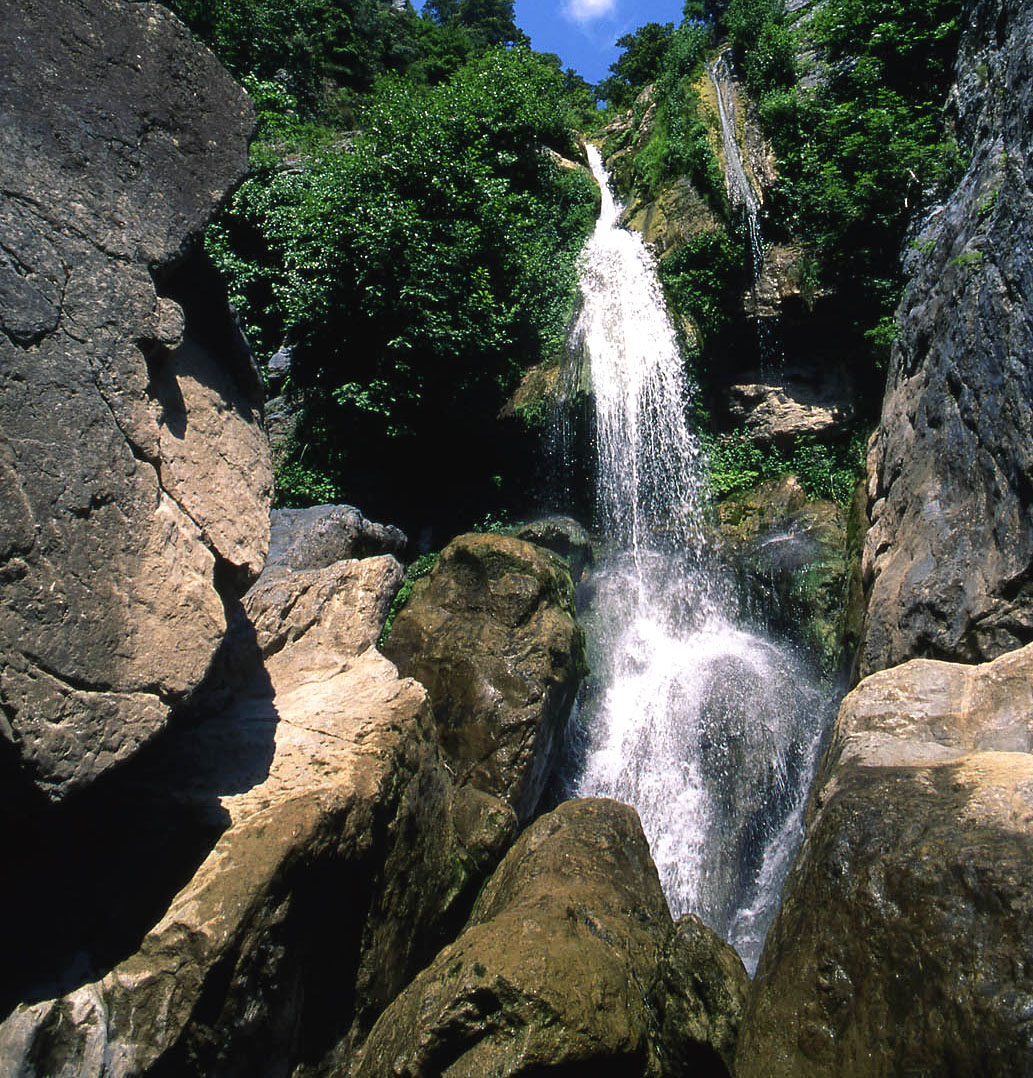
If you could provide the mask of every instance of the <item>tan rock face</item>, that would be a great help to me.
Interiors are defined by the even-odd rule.
[[[399,678],[394,667],[372,647],[402,575],[397,562],[385,556],[287,575],[251,591],[246,604],[266,659],[246,682],[251,688],[226,711],[169,741],[146,782],[162,782],[172,803],[190,804],[218,819],[223,834],[135,951],[106,975],[61,998],[18,1007],[0,1028],[0,1057],[24,1073],[75,1076],[287,1074],[298,1064],[314,1064],[337,1045],[345,1055],[383,1007],[440,946],[443,918],[485,862],[482,853],[508,838],[507,821],[493,819],[496,803],[455,806],[451,779],[439,763],[425,692],[415,680]],[[289,610],[298,617],[294,632],[280,630]],[[462,817],[463,840],[451,820]]]
[[[1028,647],[976,668],[920,659],[871,676],[846,698],[812,798],[807,836],[761,960],[739,1046],[736,1073],[741,1076],[1023,1074],[1033,1067],[1028,1002],[1033,993],[1028,957],[1033,951],[1033,754],[1033,648]]]
[[[686,922],[675,932],[634,810],[609,800],[567,801],[526,830],[483,889],[465,929],[381,1016],[350,1073],[358,1078],[394,1075],[449,1076],[572,1074],[670,1075],[688,1073],[726,1073],[719,1053],[731,1043],[745,994],[746,974],[734,953],[697,922]]]
[[[6,11],[0,50],[0,188],[4,250],[0,261],[0,489],[0,564],[5,600],[0,609],[0,733],[15,750],[27,781],[57,800],[132,755],[162,727],[170,709],[201,682],[225,630],[224,603],[236,600],[264,562],[271,477],[260,417],[259,388],[248,355],[224,303],[194,301],[208,287],[201,262],[186,258],[227,189],[244,173],[253,112],[246,96],[164,7],[113,0],[27,0]],[[182,303],[156,292],[174,286]]]
[[[584,668],[584,638],[574,616],[573,589],[568,568],[560,558],[521,540],[504,536],[471,534],[458,537],[443,551],[432,573],[418,582],[396,621],[384,650],[405,675],[416,678],[427,688],[443,748],[460,782],[506,799],[523,821],[532,816],[561,746],[563,732]]]

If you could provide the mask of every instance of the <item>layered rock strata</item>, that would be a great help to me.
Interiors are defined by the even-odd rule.
[[[853,1076],[1026,1074],[1033,1068],[1031,1017],[1033,925],[1033,645],[976,667],[918,659],[867,678],[846,698],[812,796],[806,840],[786,885],[782,907],[763,951],[735,1062],[739,1078]]]
[[[697,1074],[725,1075],[745,997],[748,977],[734,952],[693,917],[673,925],[634,809],[609,800],[568,801],[527,828],[482,891],[463,933],[434,960],[380,1017],[353,1069],[338,1072],[360,1078],[436,1076],[619,1074],[629,1076]]]
[[[27,0],[5,9],[0,55],[0,572],[5,594],[0,615],[0,761],[56,800],[130,757],[164,725],[171,708],[199,685],[224,634],[224,605],[237,599],[265,559],[271,479],[260,413],[260,387],[247,349],[224,303],[212,302],[202,263],[185,261],[222,197],[244,172],[253,112],[246,96],[164,7],[115,0]]]
[[[871,521],[863,561],[870,606],[860,661],[862,675],[918,655],[969,662],[992,658],[1033,639],[1033,380],[1033,59],[1027,46],[1033,35],[1033,8],[1022,0],[987,0],[972,7],[962,39],[956,74],[957,135],[971,162],[956,191],[926,221],[908,250],[909,284],[899,312],[900,337],[893,350],[881,425],[869,458]]]

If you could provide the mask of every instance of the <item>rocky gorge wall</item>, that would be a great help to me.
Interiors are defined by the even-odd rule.
[[[101,0],[29,0],[5,10],[0,62],[3,248],[0,257],[0,552],[5,598],[0,615],[0,751],[9,770],[56,800],[133,755],[163,727],[172,708],[200,684],[225,631],[226,611],[261,569],[266,553],[271,476],[261,420],[261,385],[227,308],[199,301],[214,286],[192,254],[204,224],[246,167],[246,146],[253,122],[250,102],[211,55],[196,45],[163,7]]]
[[[880,427],[869,458],[871,520],[863,561],[869,609],[858,664],[863,675],[919,655],[968,662],[991,659],[1033,639],[1033,456],[1029,435],[1033,421],[1033,219],[1030,212],[1033,183],[1033,132],[1030,125],[1033,65],[1028,46],[1033,20],[1028,4],[1016,1],[968,4],[951,105],[969,166],[956,191],[921,224],[906,255],[910,279],[901,307]]]
[[[1033,988],[1028,972],[1033,936],[1030,836],[1033,802],[1029,641],[1031,383],[1033,286],[1030,259],[1032,133],[1030,123],[1032,9],[1028,3],[981,0],[967,5],[951,103],[969,166],[955,192],[923,221],[907,254],[909,281],[901,307],[882,417],[869,451],[869,515],[862,567],[867,606],[859,656],[860,683],[843,704],[810,800],[805,841],[789,879],[755,979],[737,1050],[736,1072],[739,1076],[1025,1074],[1033,1067],[1028,1004]]]
[[[611,801],[571,801],[541,816],[544,789],[585,664],[567,562],[515,537],[460,536],[413,592],[381,654],[377,644],[397,588],[405,536],[342,506],[268,515],[270,482],[258,387],[245,345],[195,249],[204,223],[243,171],[250,112],[246,97],[162,7],[111,0],[32,0],[3,15],[0,145],[4,229],[0,241],[0,734],[6,884],[0,904],[11,935],[0,980],[0,1073],[24,1078],[135,1075],[663,1075],[1019,1074],[1029,1071],[1030,844],[1033,661],[1024,641],[1029,491],[1030,7],[1016,0],[972,3],[958,67],[959,124],[972,152],[968,175],[916,241],[882,427],[873,446],[863,671],[874,670],[845,701],[811,800],[807,837],[752,988],[736,955],[694,917],[671,920],[635,813]],[[805,537],[798,563],[758,566],[747,585],[786,571],[779,601],[821,641],[834,636],[844,522],[787,481],[724,504],[727,541],[754,555],[771,527]],[[963,661],[1004,653],[981,666],[910,658],[925,653]]]

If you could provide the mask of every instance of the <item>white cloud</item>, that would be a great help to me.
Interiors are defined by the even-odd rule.
[[[563,10],[566,17],[578,23],[587,23],[593,20],[614,15],[616,11],[616,0],[567,0]]]

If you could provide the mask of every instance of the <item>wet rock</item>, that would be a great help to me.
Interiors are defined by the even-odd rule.
[[[443,749],[460,782],[507,799],[523,822],[533,815],[560,750],[565,727],[585,666],[583,633],[575,621],[573,589],[567,564],[547,551],[517,539],[496,535],[466,534],[447,545],[430,574],[417,581],[407,602],[396,618],[384,650],[404,675],[418,679],[428,690]]]
[[[893,349],[881,424],[869,458],[871,525],[865,548],[865,581],[870,605],[861,658],[862,675],[918,655],[969,662],[992,658],[1033,639],[1033,442],[1033,317],[1029,300],[1033,266],[1033,134],[1028,120],[1033,101],[1033,60],[1027,47],[1033,33],[1033,10],[1019,0],[987,0],[974,5],[962,36],[954,98],[958,137],[970,164],[951,198],[932,212],[910,246],[906,265],[911,279],[898,312],[899,338]]]
[[[809,499],[794,476],[764,482],[750,492],[728,496],[716,507],[720,534],[731,558],[748,609],[772,630],[787,634],[815,651],[826,670],[834,670],[843,660],[844,626],[844,598],[847,592],[851,565],[847,555],[847,531],[843,511],[832,502]]]
[[[584,800],[565,803],[527,829],[485,886],[462,935],[433,961],[381,1016],[350,1073],[355,1078],[395,1075],[450,1076],[573,1074],[635,1075],[728,1074],[723,1061],[733,1040],[748,981],[735,953],[693,918],[673,927],[635,810],[612,801]]]
[[[222,197],[245,171],[253,111],[245,94],[165,8],[114,0],[27,0],[5,11],[0,53],[0,210],[4,239],[0,270],[0,567],[6,596],[0,614],[0,695],[3,747],[17,753],[23,782],[57,800],[131,757],[164,726],[169,712],[201,683],[225,630],[224,606],[239,598],[265,559],[271,476],[261,420],[260,387],[245,345],[201,257],[190,256]]]
[[[735,1072],[742,1078],[969,1074],[1024,1074],[1033,1067],[1029,1003],[1033,995],[1033,903],[1030,898],[1033,857],[1033,648],[1027,647],[979,667],[918,659],[866,678],[845,700],[812,796],[807,837],[787,884],[782,908],[765,946],[739,1044]]]
[[[135,1075],[287,1075],[320,1062],[333,1051],[347,1055],[385,1005],[438,950],[451,909],[491,869],[516,826],[510,811],[487,795],[455,797],[452,779],[441,765],[425,691],[417,682],[402,677],[373,647],[402,574],[394,558],[383,556],[285,576],[250,593],[245,606],[254,629],[251,675],[230,707],[196,725],[170,732],[123,796],[123,812],[134,812],[141,798],[153,797],[216,830],[187,880],[128,955],[108,972],[83,977],[61,997],[20,1004],[0,1026],[0,1055],[11,1075],[93,1078]],[[141,874],[161,851],[142,847],[136,869]],[[292,632],[280,631],[284,605],[298,615]]]
[[[585,570],[595,562],[591,538],[585,528],[571,517],[553,516],[525,523],[511,530],[510,534],[517,538],[552,551],[565,559],[569,564],[573,582],[580,581]]]

